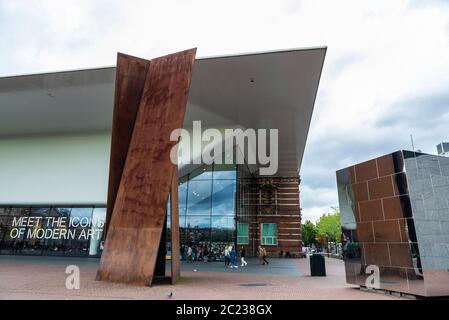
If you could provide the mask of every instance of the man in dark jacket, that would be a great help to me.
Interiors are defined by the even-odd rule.
[[[242,246],[240,250],[241,263],[241,267],[243,267],[247,265],[247,262],[245,260],[246,252],[243,246]]]

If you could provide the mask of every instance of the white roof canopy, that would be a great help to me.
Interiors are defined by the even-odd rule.
[[[325,55],[326,48],[317,48],[290,50],[196,59],[184,127],[190,129],[194,120],[202,120],[202,129],[211,128],[246,128],[279,129],[279,170],[277,176],[296,176],[300,168]],[[0,78],[0,137],[28,135],[63,134],[111,131],[113,104],[115,67],[29,75]]]

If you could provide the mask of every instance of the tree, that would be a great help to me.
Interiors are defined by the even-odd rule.
[[[307,220],[302,226],[301,232],[302,236],[302,240],[305,246],[310,246],[315,243],[315,239],[317,232],[317,230],[315,224],[309,220]]]
[[[317,223],[316,227],[318,236],[325,237],[328,241],[335,242],[341,242],[341,231],[340,214],[338,208],[333,207],[333,212],[326,214],[321,217]]]

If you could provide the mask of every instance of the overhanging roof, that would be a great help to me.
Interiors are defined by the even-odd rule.
[[[229,127],[279,129],[279,168],[278,175],[293,176],[297,174],[301,163],[326,50],[324,47],[316,48],[288,50],[205,58],[198,58],[195,63],[184,127],[189,128],[194,120],[201,120],[203,128],[217,127],[222,128]],[[0,137],[27,135],[84,133],[85,132],[111,131],[114,89],[115,67],[102,68],[18,76],[0,78]]]

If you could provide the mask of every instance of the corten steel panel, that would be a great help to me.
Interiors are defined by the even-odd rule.
[[[104,229],[103,237],[106,238],[108,228],[119,187],[120,181],[125,163],[126,157],[134,126],[150,61],[124,54],[118,52],[117,59],[114,106],[111,145],[110,162],[108,192],[106,219]]]
[[[140,285],[151,285],[154,275],[156,260],[165,219],[169,192],[176,167],[170,160],[170,151],[177,142],[168,140],[172,131],[182,127],[184,118],[196,49],[192,49],[151,60],[145,83],[121,180],[98,273],[98,279]]]

